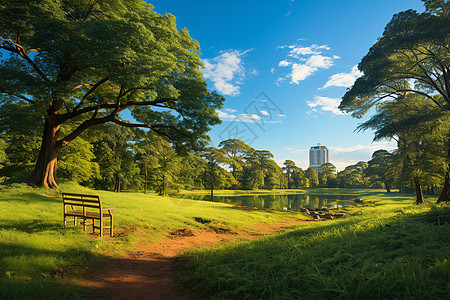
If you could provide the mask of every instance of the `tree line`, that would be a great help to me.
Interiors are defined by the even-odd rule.
[[[218,148],[206,147],[210,140],[207,132],[220,121],[216,109],[222,108],[224,97],[209,91],[202,75],[198,42],[192,39],[186,29],[177,30],[174,15],[153,12],[153,6],[142,0],[92,1],[55,0],[27,1],[4,0],[0,5],[0,171],[3,177],[15,177],[19,174],[32,174],[24,180],[35,186],[57,188],[56,176],[57,170],[60,177],[101,188],[120,190],[127,187],[156,189],[161,194],[177,186],[214,189],[219,188],[242,188],[365,187],[385,187],[388,191],[395,187],[416,192],[418,204],[423,203],[423,189],[429,192],[440,191],[439,201],[450,201],[450,5],[448,0],[422,0],[426,11],[419,13],[411,9],[394,15],[381,36],[357,66],[363,74],[345,94],[338,108],[358,118],[373,112],[370,118],[359,126],[358,130],[375,130],[374,140],[388,139],[397,141],[398,148],[392,152],[378,150],[368,162],[360,162],[337,173],[333,164],[325,164],[318,172],[301,170],[290,160],[285,161],[282,167],[278,166],[269,150],[256,150],[236,140],[223,141]],[[133,122],[123,120],[120,116],[127,112]],[[132,131],[138,128],[145,128],[151,131]]]
[[[304,170],[295,164],[294,160],[285,160],[281,167],[275,161],[270,150],[257,150],[238,139],[230,139],[220,142],[218,147],[205,147],[198,151],[177,151],[168,138],[151,131],[135,129],[115,124],[103,124],[87,134],[81,136],[61,151],[58,163],[58,178],[95,188],[114,191],[129,190],[146,192],[151,190],[163,195],[182,189],[209,189],[212,195],[215,189],[269,189],[334,188],[385,188],[389,193],[394,188],[404,192],[415,192],[415,179],[420,171],[421,185],[420,196],[422,197],[422,187],[428,194],[435,194],[442,185],[445,178],[443,170],[446,155],[445,151],[439,151],[439,136],[434,135],[427,143],[422,143],[420,148],[412,148],[401,145],[394,151],[376,150],[368,162],[361,161],[338,172],[332,163],[324,163],[318,172],[310,168]],[[4,180],[16,181],[25,180],[33,170],[41,142],[38,128],[23,125],[9,127],[10,131],[0,133],[0,177]],[[437,167],[437,162],[441,162],[441,168]]]

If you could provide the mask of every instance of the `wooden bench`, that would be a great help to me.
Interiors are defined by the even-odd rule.
[[[103,208],[100,197],[95,195],[90,195],[66,193],[62,193],[64,213],[64,227],[66,227],[67,217],[73,217],[75,227],[78,225],[77,219],[81,219],[85,232],[86,230],[86,226],[92,224],[94,234],[96,228],[100,229],[100,236],[103,236],[103,229],[108,228],[110,229],[110,236],[113,236],[113,216],[111,212],[114,208]],[[104,220],[110,220],[108,227],[104,225]],[[99,226],[96,226],[96,220],[99,220]],[[69,205],[71,209],[67,209]],[[108,210],[108,214],[104,212]],[[87,221],[91,219],[91,223]]]

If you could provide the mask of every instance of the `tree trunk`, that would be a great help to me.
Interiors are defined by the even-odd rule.
[[[444,186],[440,195],[437,201],[437,203],[443,202],[446,201],[450,201],[449,193],[450,189],[449,177],[450,173],[450,140],[449,138],[448,144],[447,163],[448,163],[445,177]]]
[[[166,182],[165,175],[163,172],[162,182],[160,195],[164,196],[165,198],[166,190]]]
[[[121,184],[119,176],[118,178],[117,176],[114,190],[114,192],[119,193],[120,193],[120,188],[121,188],[120,186]]]
[[[419,178],[415,177],[417,178],[414,178],[415,189],[416,191],[416,200],[415,204],[423,204],[424,202],[422,191],[422,189],[420,183]]]
[[[387,190],[387,193],[391,193],[391,191],[389,183],[385,180],[384,182],[386,190]]]
[[[211,184],[210,195],[210,201],[213,202],[213,193],[214,187],[213,189],[213,184]]]
[[[147,163],[145,163],[145,188],[144,192],[146,195],[147,191],[147,178],[148,174],[147,167]]]
[[[54,103],[49,109],[46,116],[45,121],[42,142],[39,156],[31,176],[28,181],[29,184],[33,186],[41,186],[54,189],[59,188],[56,182],[56,178],[57,160],[59,152],[63,145],[58,142],[60,127],[59,117],[60,107],[58,110],[58,105]]]
[[[445,180],[443,189],[437,201],[437,203],[443,202],[446,201],[450,201],[449,193],[450,187],[449,176],[448,171],[445,177]]]

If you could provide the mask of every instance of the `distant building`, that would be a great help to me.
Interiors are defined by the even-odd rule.
[[[318,172],[320,171],[320,166],[325,163],[329,163],[329,152],[326,146],[323,146],[319,143],[315,144],[317,145],[311,147],[309,151],[309,165],[310,167]]]

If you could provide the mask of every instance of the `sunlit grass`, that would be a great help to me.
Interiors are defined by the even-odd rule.
[[[449,207],[418,206],[412,205],[413,197],[399,194],[379,194],[373,193],[362,198],[373,205],[350,207],[347,212],[350,217],[330,222],[319,222],[301,226],[281,235],[266,237],[256,241],[235,243],[210,249],[192,250],[184,255],[180,270],[180,278],[200,299],[404,299],[445,299],[450,293],[450,211]]]
[[[210,225],[196,222],[195,218],[213,220],[222,227],[238,228],[246,227],[253,224],[278,222],[296,219],[308,219],[305,215],[295,212],[282,212],[257,210],[247,211],[233,209],[227,204],[159,196],[154,194],[130,193],[115,193],[104,191],[95,191],[73,184],[63,184],[60,190],[56,191],[41,189],[33,189],[25,185],[18,184],[0,187],[0,299],[75,299],[85,295],[77,286],[75,281],[85,270],[101,262],[107,257],[116,257],[133,248],[136,242],[154,242],[164,237],[170,230],[178,228],[203,228]],[[63,212],[61,196],[62,192],[99,194],[105,207],[114,207],[115,225],[117,236],[113,238],[102,238],[82,231],[80,227],[74,228],[69,221],[67,229],[63,228]]]

